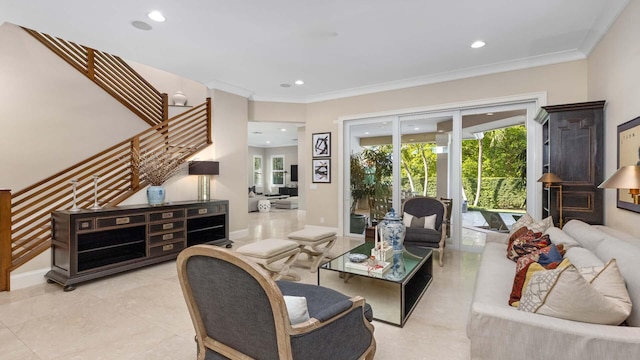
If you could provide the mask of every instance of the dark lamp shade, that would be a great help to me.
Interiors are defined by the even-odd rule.
[[[188,169],[190,175],[219,175],[219,162],[215,161],[190,161]]]

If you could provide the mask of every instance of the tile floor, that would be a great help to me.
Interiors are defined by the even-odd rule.
[[[79,285],[75,291],[64,293],[59,285],[44,284],[10,292],[0,293],[0,360],[40,359],[145,359],[190,360],[196,357],[193,329],[177,278],[174,260]],[[397,327],[374,321],[377,348],[376,359],[469,359],[469,343],[465,332],[466,320],[480,254],[450,250],[446,252],[444,268],[434,265],[434,281],[403,328]],[[295,210],[281,210],[268,213],[250,213],[249,237],[236,241],[235,247],[246,243],[271,237],[283,237],[288,233],[304,227],[304,217]],[[331,253],[337,255],[359,244],[362,240],[340,238]],[[317,276],[305,269],[297,268],[303,282],[316,284]]]

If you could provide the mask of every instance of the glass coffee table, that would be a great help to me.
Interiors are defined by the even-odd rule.
[[[374,319],[402,327],[432,281],[432,249],[409,246],[404,246],[403,257],[405,268],[404,275],[392,279],[388,278],[391,270],[382,273],[365,269],[359,269],[350,264],[348,254],[360,253],[369,256],[374,243],[365,243],[322,265],[318,271],[318,285],[331,288],[349,296],[363,296],[372,307]]]

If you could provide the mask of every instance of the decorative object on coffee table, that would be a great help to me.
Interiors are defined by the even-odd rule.
[[[156,152],[146,152],[140,153],[138,149],[132,152],[132,166],[138,173],[141,180],[147,182],[151,185],[147,190],[147,194],[149,205],[160,205],[164,203],[166,192],[162,185],[170,178],[179,172],[182,168],[184,161],[180,152],[172,152],[167,150]]]
[[[405,237],[406,229],[401,217],[395,213],[395,211],[392,207],[391,211],[386,214],[383,220],[379,225],[380,229],[380,236],[387,244],[393,248],[393,259],[390,272],[384,277],[393,280],[399,280],[405,277],[405,268],[403,256],[403,242]]]

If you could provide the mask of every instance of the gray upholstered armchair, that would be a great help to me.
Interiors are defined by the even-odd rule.
[[[372,314],[370,306],[360,297],[350,298],[333,290],[313,285],[285,282],[275,282],[260,268],[232,251],[208,245],[196,245],[183,250],[178,256],[177,265],[180,282],[195,329],[198,348],[198,359],[250,358],[263,359],[372,359],[375,353],[376,345],[371,324]],[[305,297],[310,319],[292,326],[283,295]]]
[[[439,265],[443,267],[443,260],[447,228],[446,220],[447,218],[447,207],[443,202],[435,198],[418,196],[405,200],[402,206],[402,211],[403,219],[407,225],[405,214],[409,214],[417,219],[421,219],[427,216],[435,215],[435,220],[433,223],[433,228],[426,228],[424,225],[424,220],[420,221],[414,221],[414,224],[406,227],[406,232],[404,244],[438,249],[439,255]]]

